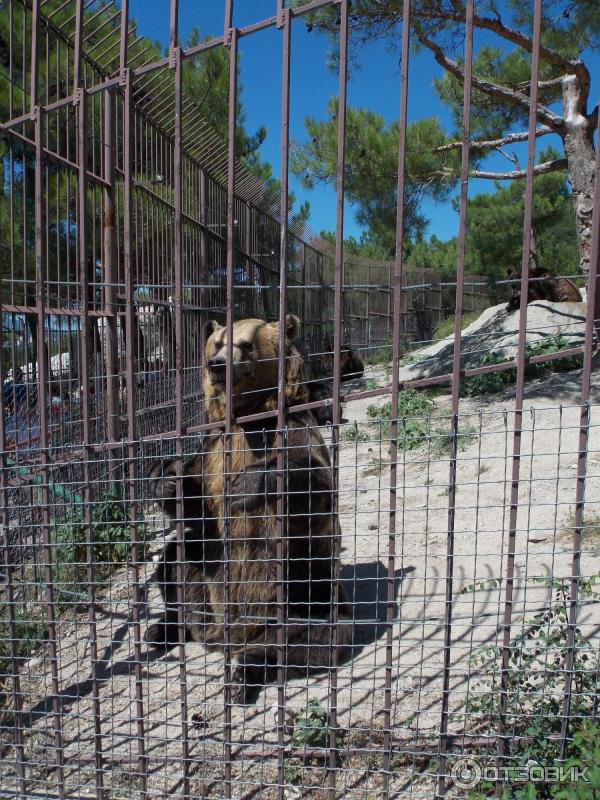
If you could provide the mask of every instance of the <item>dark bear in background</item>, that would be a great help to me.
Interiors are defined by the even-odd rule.
[[[361,356],[351,349],[349,345],[344,344],[341,351],[340,366],[340,382],[346,382],[364,376],[364,366]],[[331,399],[333,395],[333,378],[324,379],[308,380],[309,402]],[[333,424],[333,405],[327,405],[312,410],[313,415],[319,425]],[[323,357],[323,366],[327,375],[333,375],[334,365],[333,344]]]
[[[527,299],[528,304],[535,301],[560,302],[581,302],[582,298],[578,289],[572,281],[566,278],[553,276],[546,268],[539,267],[530,268]],[[509,301],[506,307],[507,312],[513,312],[520,308],[520,288],[518,284],[511,284],[511,290],[516,293]],[[520,280],[521,274],[520,270],[513,269],[508,272],[509,278],[516,281]]]
[[[230,438],[230,498],[225,497],[225,441],[222,429],[212,431],[205,439],[199,453],[183,466],[183,476],[176,476],[176,461],[155,465],[150,473],[149,491],[172,519],[176,518],[177,482],[182,481],[184,532],[182,567],[186,636],[210,647],[224,647],[225,601],[228,608],[228,636],[235,667],[233,675],[235,702],[252,702],[264,684],[275,680],[277,659],[277,551],[276,506],[277,496],[276,419],[234,426]],[[332,512],[331,458],[310,412],[285,415],[286,436],[284,454],[284,492],[287,500],[283,534],[288,554],[282,565],[286,599],[285,634],[286,669],[295,670],[327,666],[330,657],[332,598],[337,587],[339,616],[338,643],[342,647],[350,643],[349,611],[341,583],[335,584],[333,550],[334,538],[340,535],[337,519]],[[277,408],[279,324],[250,319],[236,322],[233,328],[233,412],[237,417]],[[208,322],[205,332],[204,398],[210,422],[224,420],[227,331],[215,322]],[[148,629],[146,641],[165,646],[178,642],[177,599],[177,542],[171,541],[160,558],[155,577],[162,591],[166,610],[161,621]],[[299,319],[289,314],[286,320],[286,366],[285,403],[288,408],[308,402],[303,361],[293,343],[299,331]]]

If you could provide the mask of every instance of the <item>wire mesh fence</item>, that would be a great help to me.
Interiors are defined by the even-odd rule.
[[[6,797],[268,797],[462,796],[471,787],[487,795],[528,781],[589,780],[584,764],[574,776],[577,736],[596,737],[599,693],[600,458],[594,357],[600,201],[595,205],[586,296],[530,266],[534,136],[530,135],[521,272],[505,282],[518,288],[518,297],[488,319],[486,278],[464,274],[474,2],[466,3],[464,131],[458,275],[450,287],[432,271],[404,264],[403,237],[410,3],[403,3],[396,261],[391,265],[344,254],[344,169],[349,1],[321,0],[289,7],[279,0],[268,18],[236,28],[233,0],[224,3],[224,35],[184,49],[179,45],[177,1],[170,2],[170,49],[164,57],[148,48],[131,25],[127,4],[8,0],[0,9],[10,31],[2,126],[5,176],[1,223],[2,324],[1,328],[2,582],[0,589],[0,781]],[[332,9],[339,15],[337,241],[328,248],[289,214],[289,129],[292,32],[309,15]],[[239,41],[272,27],[281,30],[281,191],[273,198],[237,156],[236,130]],[[185,90],[184,66],[216,47],[229,53],[229,137],[222,142]],[[560,330],[535,321],[528,305],[541,296],[562,305]],[[535,1],[530,93],[535,106],[542,3]],[[477,327],[461,333],[464,312],[483,312]],[[439,332],[451,297],[454,319],[446,337]],[[523,770],[532,759],[542,778]]]

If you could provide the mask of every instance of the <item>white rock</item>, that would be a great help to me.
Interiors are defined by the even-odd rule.
[[[461,333],[461,369],[468,369],[482,365],[487,354],[493,353],[506,359],[512,358],[517,354],[519,327],[519,310],[507,314],[505,303],[487,309]],[[585,302],[548,303],[543,300],[528,304],[527,313],[526,341],[529,346],[550,337],[559,335],[571,345],[584,344],[586,306]],[[452,335],[436,343],[411,354],[415,362],[399,368],[399,380],[404,381],[452,372],[454,349],[454,336]]]

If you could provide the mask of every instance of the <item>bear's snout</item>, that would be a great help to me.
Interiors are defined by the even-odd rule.
[[[225,381],[226,361],[225,357],[218,356],[208,360],[207,364],[213,380],[220,382]]]

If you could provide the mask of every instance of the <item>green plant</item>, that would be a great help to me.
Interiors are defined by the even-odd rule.
[[[586,770],[587,781],[581,781],[567,785],[561,784],[556,784],[551,787],[550,793],[553,800],[596,800],[600,795],[600,727],[587,720],[583,720],[580,727],[573,735],[573,739],[570,749],[570,756],[564,766],[567,770],[571,768],[582,770]]]
[[[55,578],[58,590],[59,605],[70,605],[84,602],[87,598],[86,580],[88,557],[88,535],[93,543],[93,553],[96,585],[109,575],[112,565],[126,561],[130,550],[130,535],[129,518],[125,504],[116,495],[108,495],[89,504],[89,527],[87,523],[83,503],[68,507],[65,520],[57,526],[55,537]]]
[[[431,414],[435,407],[435,402],[426,394],[413,389],[409,389],[399,393],[398,402],[398,448],[404,451],[413,449],[421,445],[426,440],[430,433],[431,423]],[[380,428],[382,436],[389,436],[391,432],[392,406],[389,401],[380,406],[370,405],[367,409],[367,415],[371,425]]]
[[[527,377],[535,377],[550,372],[565,372],[580,368],[583,360],[583,356],[571,356],[568,357],[545,362],[538,364],[527,364],[525,368],[525,373]],[[526,348],[525,355],[527,359],[537,356],[553,353],[571,347],[571,343],[559,334],[545,338]]]
[[[471,397],[494,393],[500,391],[508,385],[513,383],[517,372],[513,370],[506,370],[502,371],[485,373],[466,378],[461,385],[461,397]],[[497,354],[493,353],[489,353],[482,359],[482,366],[493,365],[504,363],[507,359]]]
[[[447,317],[438,325],[433,334],[433,342],[436,342],[446,338],[454,334],[455,328],[455,315],[451,315]],[[461,329],[462,331],[481,316],[481,310],[475,310],[473,311],[464,313],[462,316],[462,322]]]
[[[498,392],[507,386],[513,384],[516,379],[516,367],[497,372],[491,372],[466,378],[461,385],[461,397],[471,397]],[[582,356],[571,356],[540,363],[525,363],[525,377],[530,378],[535,378],[551,372],[565,372],[580,368],[582,364]],[[571,346],[568,340],[559,335],[551,335],[532,345],[528,345],[525,350],[525,359],[528,360],[534,357],[551,353],[558,352]],[[488,353],[482,361],[482,365],[493,365],[503,363],[508,359],[496,353]]]
[[[9,608],[4,600],[0,605],[0,710],[4,704],[9,694],[8,688],[13,670],[12,661],[13,655],[19,661],[30,656],[35,649],[46,640],[47,632],[44,606],[40,602],[30,603],[21,598],[14,601],[13,607],[14,627],[14,636],[11,638],[11,629],[9,619]]]
[[[400,361],[401,366],[410,366],[408,365],[419,363],[428,359],[429,356],[418,351],[416,351],[407,353]]]
[[[451,431],[449,430],[450,422],[449,418],[437,419],[433,421],[431,434],[432,442],[432,453],[437,456],[444,455],[450,452],[453,438]],[[457,433],[457,449],[462,450],[477,439],[477,430],[469,425],[459,426]]]
[[[297,716],[294,721],[294,728],[292,734],[292,746],[297,749],[324,747],[326,746],[329,738],[329,716],[327,710],[318,699],[309,701],[304,712]]]
[[[284,771],[284,778],[286,783],[296,786],[296,785],[300,784],[302,776],[302,763],[300,759],[295,758],[293,759],[287,759]]]
[[[343,436],[344,440],[351,442],[364,442],[369,441],[370,437],[366,431],[359,429],[356,425],[346,429]]]
[[[380,475],[383,470],[385,463],[381,458],[371,458],[370,460],[363,470],[363,477]]]
[[[357,386],[357,390],[373,390],[378,388],[378,382],[373,379],[367,379],[358,382]]]
[[[369,353],[363,360],[364,364],[373,365],[382,364],[392,361],[393,349],[391,344],[385,345],[378,348]]]
[[[511,644],[506,674],[507,720],[512,735],[508,755],[512,766],[522,766],[532,761],[549,767],[558,759],[562,726],[562,711],[567,653],[569,583],[539,578],[534,583],[548,584],[553,588],[552,600],[548,606],[523,623],[521,631]],[[586,758],[596,770],[595,776],[600,781],[600,759],[595,748],[590,748],[590,731],[583,728],[583,722],[593,714],[597,698],[597,678],[599,666],[597,652],[576,627],[573,666],[573,681],[570,712],[573,740],[569,755],[574,758]],[[476,652],[469,663],[475,674],[466,711],[473,721],[480,720],[488,735],[497,735],[493,728],[500,711],[500,684],[502,652],[500,646],[486,645]],[[550,787],[538,785],[534,798],[593,798],[593,794],[563,794],[572,790],[563,785],[553,793]],[[600,594],[597,590],[600,574],[581,582],[580,591],[583,597],[600,600]],[[517,784],[506,797],[526,799],[525,789]],[[473,591],[488,589],[488,581],[474,584]]]

